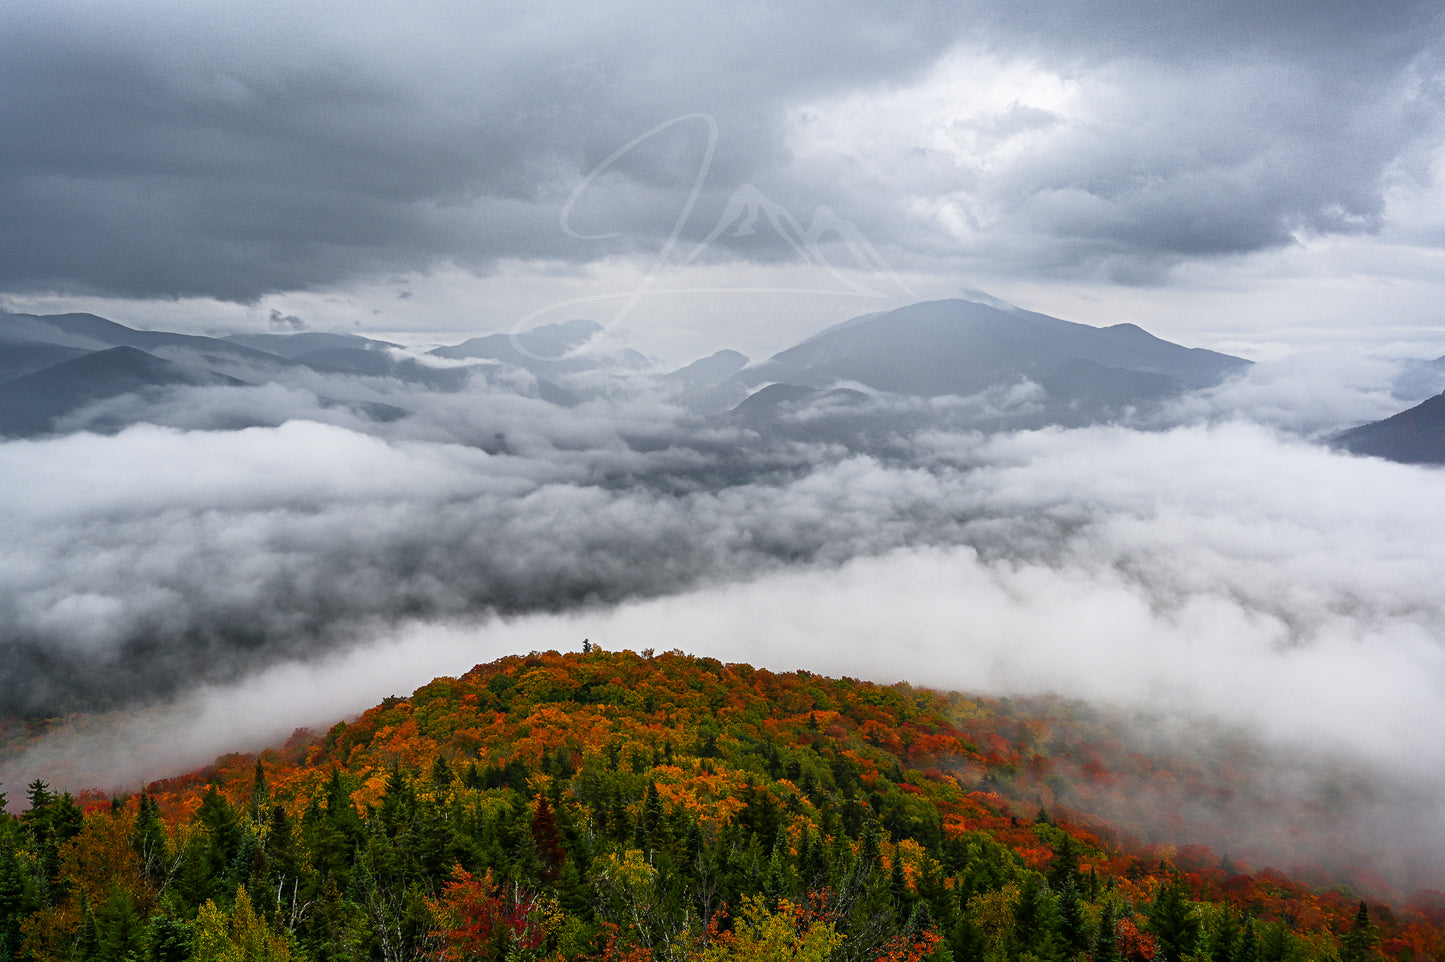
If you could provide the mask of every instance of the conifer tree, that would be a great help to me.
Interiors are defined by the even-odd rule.
[[[1101,916],[1094,946],[1093,962],[1122,962],[1122,956],[1119,950],[1117,935],[1117,918],[1113,904],[1106,904]],[[1178,956],[1167,956],[1170,960],[1181,958]]]
[[[143,791],[139,799],[136,818],[132,832],[132,846],[139,857],[142,875],[154,885],[163,886],[173,869],[168,839],[160,818],[159,808],[154,799]]]
[[[1157,951],[1160,957],[1172,960],[1182,959],[1185,954],[1194,950],[1199,938],[1199,926],[1197,920],[1190,911],[1190,905],[1180,884],[1175,879],[1160,885],[1148,915],[1149,928],[1157,940]]]
[[[257,757],[254,768],[249,814],[253,823],[259,825],[266,810],[266,804],[268,799],[269,789],[261,758]]]
[[[1378,931],[1371,921],[1369,911],[1365,902],[1360,900],[1351,928],[1340,939],[1340,962],[1364,962],[1377,958],[1376,946],[1379,941]]]

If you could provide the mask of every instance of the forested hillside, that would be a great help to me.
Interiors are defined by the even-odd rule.
[[[74,798],[34,782],[21,814],[0,816],[0,960],[385,960],[545,959],[1160,960],[1445,959],[1445,914],[1438,899],[1364,902],[1344,886],[1314,890],[1266,867],[1238,865],[1205,849],[1147,845],[1085,813],[1111,779],[1109,752],[1073,753],[1044,725],[1010,717],[1004,703],[911,688],[765,671],[677,654],[591,651],[506,658],[385,703],[320,735],[300,731],[284,746],[253,756],[226,756],[206,771],[152,784],[134,798]]]

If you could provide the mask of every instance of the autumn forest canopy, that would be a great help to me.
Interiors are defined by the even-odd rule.
[[[10,797],[12,813],[0,816],[0,958],[34,960],[575,960],[787,959],[886,960],[1411,960],[1445,957],[1445,894],[1393,890],[1384,879],[1307,864],[1264,864],[1258,855],[1146,838],[1120,807],[1119,789],[1181,782],[1183,799],[1229,788],[1227,771],[1200,772],[1187,757],[1143,756],[1116,738],[1109,716],[1066,699],[1000,700],[797,672],[779,673],[676,653],[605,651],[587,644],[583,653],[513,656],[434,682],[320,733],[298,731],[284,744],[150,784],[128,797],[56,791],[39,779]]]

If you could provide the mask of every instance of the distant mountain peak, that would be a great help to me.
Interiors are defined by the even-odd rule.
[[[369,338],[349,332],[321,332],[307,331],[291,333],[255,333],[228,335],[222,339],[228,342],[293,360],[321,350],[354,349],[374,351],[400,349],[401,345]]]
[[[1417,464],[1445,464],[1445,392],[1388,418],[1341,432],[1328,440],[1331,445],[1355,454],[1378,457],[1402,463]]]
[[[957,298],[917,303],[889,311],[860,316],[834,326],[775,356],[750,372],[754,383],[781,381],[820,388],[848,380],[885,392],[917,396],[970,395],[1020,378],[1040,382],[1070,362],[1085,361],[1115,369],[1171,377],[1188,387],[1212,386],[1250,363],[1240,358],[1173,344],[1128,323],[1102,329],[1016,308],[1003,309],[975,300]]]
[[[57,419],[89,404],[126,394],[172,387],[212,385],[240,386],[243,382],[210,372],[196,372],[133,347],[123,345],[88,353],[0,385],[0,435],[27,436],[49,432]]]
[[[1021,311],[1020,307],[981,290],[965,288],[960,290],[960,299],[971,302],[985,305],[999,310],[1010,311]]]

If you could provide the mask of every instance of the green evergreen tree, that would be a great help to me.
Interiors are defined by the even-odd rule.
[[[1036,872],[1028,872],[1024,879],[1014,911],[1014,940],[1020,951],[1045,962],[1064,958],[1064,947],[1060,932],[1060,915],[1057,902],[1053,895],[1045,886],[1041,877]]]
[[[570,857],[564,861],[558,880],[557,889],[558,900],[563,910],[585,921],[590,921],[592,917],[592,902],[591,891],[586,884],[575,862]]]
[[[1254,918],[1246,916],[1240,935],[1238,943],[1238,949],[1232,962],[1259,962],[1260,956],[1258,938],[1256,933]]]
[[[1362,899],[1359,903],[1351,928],[1340,938],[1340,962],[1366,962],[1379,958],[1376,948],[1379,942],[1379,933],[1371,920],[1368,907]]]
[[[153,799],[143,791],[140,796],[134,828],[132,832],[131,843],[140,861],[142,876],[158,887],[163,887],[174,869],[169,842],[160,817],[159,807]]]
[[[1093,962],[1122,962],[1122,955],[1119,950],[1116,930],[1117,918],[1113,904],[1106,904],[1102,911],[1094,945]],[[1179,956],[1163,956],[1171,961],[1180,958]]]
[[[262,760],[258,757],[255,762],[249,812],[250,817],[253,823],[259,825],[263,819],[269,795],[269,788],[266,778]]]
[[[1067,885],[1057,895],[1059,923],[1058,933],[1066,955],[1073,956],[1085,949],[1089,943],[1087,925],[1083,915],[1081,900],[1076,885]]]
[[[191,957],[192,931],[184,921],[165,912],[153,915],[146,927],[146,940],[148,944],[148,958],[153,962],[187,962]]]
[[[1165,959],[1177,960],[1194,950],[1199,940],[1200,930],[1182,886],[1176,881],[1161,883],[1148,914],[1149,930],[1156,936],[1158,956]]]
[[[440,788],[448,787],[454,782],[454,774],[444,755],[438,754],[434,760],[430,774],[432,784]]]
[[[19,959],[22,939],[22,924],[39,906],[39,896],[33,876],[23,869],[19,852],[19,833],[12,827],[13,820],[6,816],[0,823],[0,960]]]
[[[199,902],[212,899],[222,902],[229,900],[241,880],[239,873],[242,869],[239,858],[245,834],[234,809],[212,784],[208,789],[196,813],[195,819],[203,830],[203,837],[199,841],[200,872],[203,878],[191,875],[200,885],[200,890],[192,896]]]
[[[92,962],[98,958],[99,942],[98,926],[88,898],[82,891],[79,900],[79,925],[75,935],[72,950],[72,959],[76,962]]]
[[[121,886],[113,885],[107,899],[93,914],[96,933],[96,944],[93,958],[99,962],[127,962],[142,957],[146,947],[146,934],[145,923],[137,908],[132,894]]]
[[[1071,885],[1077,889],[1080,883],[1079,858],[1078,846],[1072,837],[1065,832],[1055,831],[1060,837],[1056,845],[1055,853],[1048,870],[1047,880],[1049,888],[1056,893]]]

